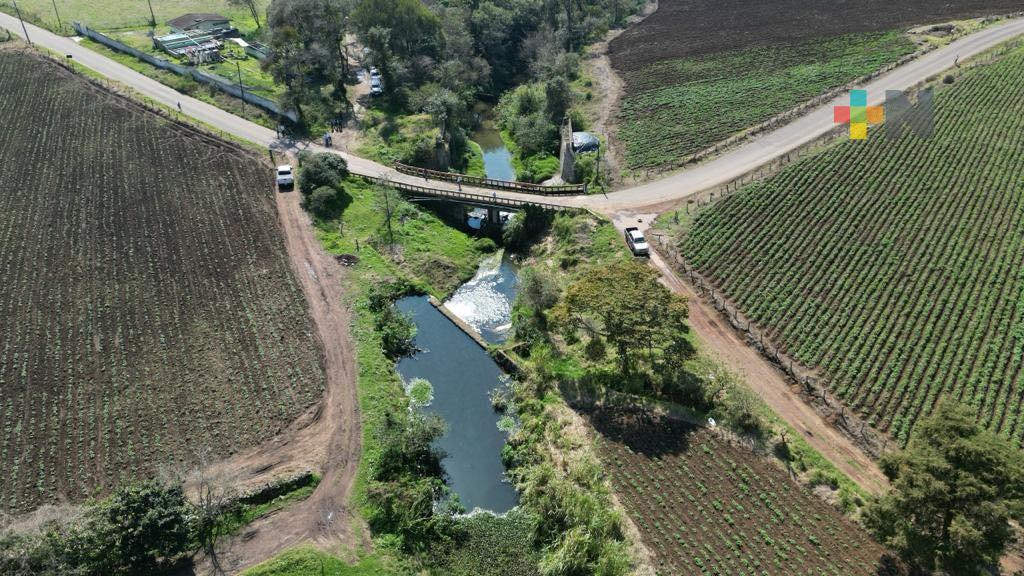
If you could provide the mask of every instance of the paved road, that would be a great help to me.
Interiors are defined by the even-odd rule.
[[[549,200],[556,204],[589,208],[609,215],[622,211],[643,212],[645,208],[682,200],[706,190],[731,181],[811,142],[833,129],[832,106],[844,104],[845,95],[819,107],[788,125],[760,136],[710,161],[646,184],[599,196],[558,197]],[[278,139],[273,131],[178,92],[73,41],[32,25],[27,25],[32,42],[62,54],[71,54],[77,62],[174,109],[180,104],[184,113],[214,128],[266,147],[296,149],[296,143]],[[862,86],[867,89],[871,105],[882,103],[886,90],[906,90],[952,67],[957,58],[962,61],[1024,33],[1024,19],[1016,19],[992,26],[927,54]],[[339,151],[345,157],[353,173],[371,176],[386,176],[395,181],[424,184],[421,179],[400,174],[389,167]],[[21,27],[16,18],[0,12],[0,26],[21,35]],[[528,196],[510,192],[496,192],[499,197],[524,199]],[[431,187],[453,190],[454,184],[431,181]],[[464,187],[465,191],[489,195],[493,192]]]

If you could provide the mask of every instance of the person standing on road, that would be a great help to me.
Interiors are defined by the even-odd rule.
[[[177,107],[179,112],[182,112],[182,106],[180,101],[177,102]]]
[[[457,187],[458,191],[460,191],[461,193],[462,177],[461,175],[456,178]]]
[[[428,181],[427,170],[426,168],[421,168],[421,171],[424,181]]]

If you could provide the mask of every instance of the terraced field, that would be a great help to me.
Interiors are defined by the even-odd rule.
[[[302,293],[293,276],[278,225],[271,169],[238,149],[182,128],[94,87],[51,62],[20,51],[0,50],[0,163],[7,168],[0,173],[0,416],[0,510],[23,511],[45,502],[79,499],[162,468],[189,465],[208,449],[214,457],[233,453],[269,438],[320,399],[325,381],[318,340],[314,337]]]
[[[842,516],[838,511],[786,477],[786,473],[744,447],[732,446],[712,433],[677,421],[646,415],[636,409],[615,408],[598,411],[589,418],[600,435],[600,454],[621,501],[640,531],[645,545],[653,552],[657,574],[802,575],[862,576],[897,573],[897,565],[885,555],[885,550],[861,528]]]
[[[967,71],[953,84],[936,88],[935,135],[927,140],[908,133],[899,138],[885,138],[877,131],[865,141],[840,143],[785,170],[775,178],[746,188],[699,214],[678,244],[687,259],[716,284],[792,356],[822,373],[835,393],[877,427],[905,441],[918,418],[930,412],[941,397],[953,398],[976,408],[983,423],[1018,441],[1024,436],[1021,410],[1024,358],[1024,226],[1024,48],[1017,47],[994,63]]]

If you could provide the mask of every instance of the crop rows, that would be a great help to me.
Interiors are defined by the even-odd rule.
[[[602,436],[599,448],[617,494],[640,531],[645,544],[653,553],[658,574],[783,575],[820,575],[853,576],[879,573],[884,550],[865,533],[827,504],[787,478],[784,471],[765,462],[745,448],[734,447],[711,433],[674,420],[652,418],[624,409],[610,409],[593,414],[592,421]]]
[[[93,87],[55,65],[20,52],[0,50],[0,166],[0,314],[0,510],[24,511],[44,501],[77,500],[165,467],[179,468],[195,462],[200,454],[227,455],[269,438],[319,399],[325,381],[320,356],[300,288],[294,280],[280,234],[268,171],[262,164],[229,147],[196,136]]]
[[[617,118],[620,124],[619,136],[624,144],[627,162],[631,168],[647,168],[676,163],[688,156],[813,98],[822,93],[880,69],[914,51],[914,45],[900,32],[850,35],[799,43],[789,43],[677,60],[668,60],[623,73],[627,88]]]
[[[837,395],[877,426],[906,441],[916,419],[929,412],[942,397],[972,405],[986,424],[1019,441],[1024,431],[1020,418],[1022,353],[1024,349],[1024,230],[1024,138],[1024,50],[1016,49],[995,63],[969,70],[952,85],[938,88],[934,136],[928,140],[911,134],[887,139],[878,130],[864,142],[844,142],[791,167],[766,182],[753,185],[699,214],[680,244],[683,253],[791,355],[822,372]]]

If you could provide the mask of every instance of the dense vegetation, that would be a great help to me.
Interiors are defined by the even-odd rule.
[[[270,168],[239,150],[167,122],[35,56],[10,50],[0,52],[0,113],[7,119],[0,135],[0,160],[14,168],[0,175],[0,285],[4,286],[0,309],[0,509],[23,512],[43,502],[78,501],[156,472],[161,467],[195,462],[198,454],[227,455],[266,440],[320,399],[325,379],[302,293],[293,277],[277,221]]]
[[[749,187],[697,215],[689,232],[680,241],[681,250],[691,263],[715,283],[785,350],[804,364],[819,369],[837,395],[881,429],[907,441],[915,422],[944,398],[974,406],[982,423],[1018,441],[1021,437],[1022,308],[1020,300],[1024,282],[1016,266],[1024,257],[1024,237],[1018,224],[1024,192],[1020,184],[1024,144],[1016,136],[1024,127],[1024,96],[1019,79],[1024,66],[1024,49],[1016,48],[995,63],[967,71],[952,85],[936,88],[935,136],[925,140],[908,132],[898,139],[876,134],[863,142],[844,142],[791,167],[775,178]]]

